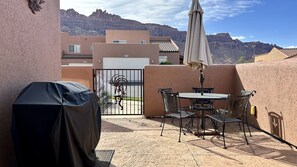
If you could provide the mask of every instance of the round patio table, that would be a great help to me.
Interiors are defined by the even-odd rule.
[[[193,93],[179,93],[179,98],[186,99],[194,100],[192,99],[199,100],[226,100],[228,99],[230,95],[228,94],[212,93],[203,93],[203,95],[200,94],[202,93],[195,93],[191,92]],[[201,110],[202,114],[201,124],[203,130],[205,128],[204,111],[205,110]],[[198,123],[200,122],[197,122],[197,133],[194,134],[198,134],[196,135],[200,136],[199,131],[199,127]],[[203,135],[205,135],[204,133]]]
[[[229,98],[229,95],[227,94],[211,93],[203,93],[203,95],[200,94],[202,93],[179,93],[179,97],[185,99],[197,99],[202,100],[200,99],[215,100],[225,100]]]

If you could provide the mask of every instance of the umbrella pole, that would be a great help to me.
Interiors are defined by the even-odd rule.
[[[200,81],[201,91],[201,95],[203,95],[203,83],[205,79],[203,72],[203,65],[201,62],[200,71]]]

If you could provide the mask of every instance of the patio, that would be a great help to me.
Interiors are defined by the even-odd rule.
[[[163,136],[160,136],[160,118],[152,118],[146,119],[138,117],[110,117],[104,116],[102,119],[102,129],[101,138],[96,149],[105,150],[116,150],[111,162],[111,166],[125,167],[126,166],[140,167],[149,166],[184,166],[188,167],[203,166],[276,166],[296,166],[297,162],[296,158],[297,154],[296,150],[266,134],[251,127],[253,137],[248,137],[250,145],[246,145],[237,124],[232,125],[227,128],[226,139],[227,149],[223,149],[223,139],[216,136],[206,136],[204,140],[192,134],[188,133],[182,136],[180,144],[178,141],[178,125],[175,121],[173,125],[169,119],[166,120]]]

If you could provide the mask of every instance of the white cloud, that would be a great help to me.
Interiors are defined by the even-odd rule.
[[[231,36],[231,37],[234,41],[235,39],[242,40],[246,38],[247,37],[241,36]]]
[[[242,13],[248,12],[252,12],[251,8],[256,5],[262,2],[260,1],[262,0],[200,0],[201,5],[203,8],[205,14],[204,15],[204,20],[207,21],[215,21],[222,20],[229,17],[233,17],[238,15]]]
[[[101,0],[60,0],[60,8],[65,9],[74,8],[78,12],[85,15],[89,15],[97,9],[105,10],[109,13],[119,15],[123,18],[136,20],[145,23],[156,23],[169,25],[173,26],[178,25],[182,26],[187,23],[187,12],[189,8],[190,2],[189,0],[153,0],[155,1],[147,0],[107,0],[109,1]]]
[[[294,45],[285,47],[286,48],[297,48],[297,46],[292,46]]]
[[[119,15],[123,18],[136,20],[145,23],[152,23],[165,24],[177,28],[181,30],[186,30],[188,22],[188,11],[190,6],[191,0],[123,0],[107,0],[109,1],[101,0],[60,0],[60,9],[66,9],[73,8],[78,12],[87,16],[89,15],[97,9],[105,10],[109,13]],[[233,17],[241,13],[250,11],[250,8],[259,3],[260,0],[200,0],[201,5],[204,11],[204,15],[203,17],[204,21],[213,21],[222,20],[227,17]]]

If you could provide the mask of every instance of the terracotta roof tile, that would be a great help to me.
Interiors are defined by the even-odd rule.
[[[169,40],[151,40],[150,43],[153,44],[159,44],[160,51],[163,52],[178,52],[179,50],[179,49],[175,44],[173,41]]]

